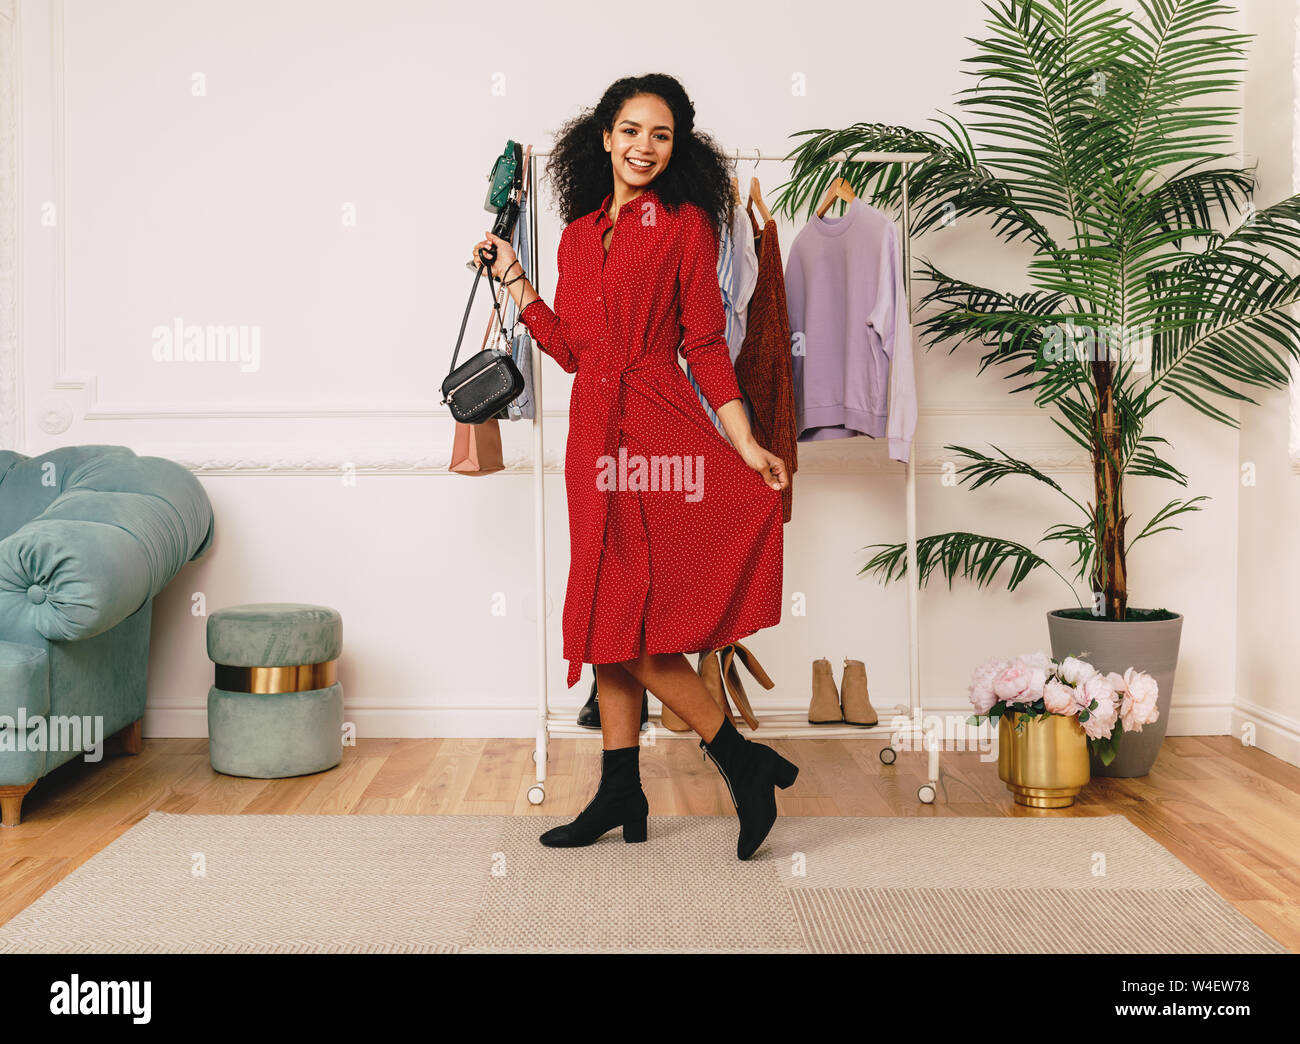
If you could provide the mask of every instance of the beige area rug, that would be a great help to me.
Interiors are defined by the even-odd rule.
[[[1287,952],[1160,846],[1121,816],[1044,818],[782,817],[752,861],[735,859],[736,819],[719,817],[651,817],[648,843],[626,845],[617,829],[586,849],[545,849],[538,835],[568,816],[182,815],[153,812],[0,928],[0,953],[313,952],[564,952],[1201,953]]]

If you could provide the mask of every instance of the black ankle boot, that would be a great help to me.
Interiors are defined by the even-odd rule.
[[[747,740],[739,734],[729,717],[724,717],[723,723],[711,743],[700,739],[700,746],[714,761],[728,786],[740,823],[737,851],[738,859],[747,860],[758,849],[774,825],[777,815],[774,787],[787,788],[793,784],[798,774],[798,767],[764,744]]]
[[[577,725],[594,730],[600,730],[600,720],[598,699],[597,682],[593,676],[588,699],[579,712],[577,718]]]
[[[578,725],[598,731],[601,727],[598,697],[597,680],[593,678],[588,699],[578,713],[576,721]],[[648,697],[647,690],[643,687],[639,726],[644,729],[648,721]]]
[[[541,843],[549,847],[577,847],[590,845],[614,827],[622,825],[624,842],[644,842],[647,838],[648,802],[641,787],[639,772],[639,746],[602,751],[602,774],[597,793],[575,820],[547,831],[540,838]]]

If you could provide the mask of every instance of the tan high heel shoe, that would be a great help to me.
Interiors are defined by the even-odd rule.
[[[728,715],[728,708],[723,691],[723,684],[719,665],[718,650],[708,650],[698,654],[697,670],[714,702],[724,714]],[[692,731],[689,725],[665,704],[662,708],[661,721],[665,728],[675,732]]]
[[[840,699],[833,676],[830,661],[825,658],[819,658],[812,662],[812,696],[807,720],[814,724],[825,724],[840,723],[844,720]]]
[[[661,718],[661,722],[665,729],[676,732],[686,732],[691,731],[689,725],[666,704],[662,704]]]
[[[725,716],[731,716],[726,698],[720,661],[722,649],[713,649],[701,654],[698,669],[700,675],[711,698]]]
[[[757,730],[760,724],[752,709],[742,684],[736,662],[741,662],[756,680],[766,689],[773,689],[774,683],[759,663],[753,653],[737,641],[720,649],[722,672],[728,692],[734,701],[741,715],[752,730]]]
[[[840,689],[844,721],[849,724],[868,727],[878,725],[878,716],[869,699],[867,677],[863,661],[850,659],[845,657]]]

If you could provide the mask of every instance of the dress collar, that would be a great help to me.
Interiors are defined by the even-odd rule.
[[[610,191],[604,199],[599,209],[596,213],[596,220],[598,225],[604,222],[613,223],[609,215],[609,208],[612,203],[613,191]],[[641,194],[628,202],[634,202],[652,194],[658,199],[657,193],[652,183]]]

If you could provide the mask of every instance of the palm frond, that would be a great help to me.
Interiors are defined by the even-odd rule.
[[[1167,520],[1177,515],[1191,511],[1200,511],[1200,507],[1196,506],[1198,502],[1209,500],[1208,496],[1199,496],[1183,500],[1173,499],[1157,512],[1138,535],[1127,542],[1128,549],[1133,547],[1139,540],[1157,533],[1169,530],[1181,530],[1180,526],[1163,525]]]
[[[1088,510],[1070,495],[1053,479],[1026,462],[1011,457],[998,447],[992,447],[1002,456],[995,458],[966,447],[949,444],[943,448],[965,457],[970,462],[957,470],[961,483],[969,482],[969,488],[974,490],[1012,475],[1030,477],[1050,487],[1063,496],[1078,508],[1083,515],[1088,516]]]
[[[1069,222],[1077,237],[1085,233],[1091,184],[1118,155],[1120,143],[1094,93],[1096,70],[1117,60],[1124,43],[1123,14],[1088,0],[1047,0],[1041,3],[1006,0],[997,6],[989,5],[988,36],[975,42],[978,51],[968,60],[978,84],[960,93],[958,103],[980,120],[972,123],[992,170],[1006,172],[1014,196],[1028,207]]]
[[[1211,418],[1235,427],[1235,419],[1206,400],[1204,393],[1237,402],[1255,403],[1251,398],[1227,382],[1260,387],[1284,388],[1289,382],[1290,359],[1300,360],[1300,322],[1290,312],[1300,298],[1300,280],[1269,255],[1269,251],[1300,262],[1300,198],[1298,194],[1259,212],[1203,253],[1166,271],[1151,274],[1152,300],[1139,318],[1153,320],[1151,384],[1165,388]]]
[[[1075,553],[1074,565],[1075,569],[1074,578],[1079,581],[1083,581],[1091,568],[1096,544],[1093,526],[1093,521],[1079,525],[1061,524],[1054,526],[1044,535],[1043,539],[1063,542],[1073,546]]]
[[[956,120],[936,120],[943,134],[922,132],[876,123],[859,123],[841,130],[817,129],[801,131],[795,136],[807,138],[785,157],[793,162],[790,179],[777,187],[772,211],[792,218],[812,212],[835,177],[845,177],[856,194],[885,210],[901,208],[904,172],[898,164],[855,160],[831,162],[829,157],[842,154],[849,157],[878,152],[917,152],[930,154],[906,172],[914,235],[949,225],[963,216],[991,215],[994,233],[1010,242],[1024,238],[1040,247],[1051,249],[1055,244],[1040,218],[1014,198],[1005,183],[977,161],[969,135]]]
[[[1187,476],[1173,465],[1159,458],[1152,447],[1146,443],[1159,441],[1167,444],[1167,440],[1161,437],[1144,436],[1138,449],[1124,461],[1123,475],[1160,478],[1169,480],[1187,486]]]
[[[1012,591],[1037,568],[1044,567],[1057,575],[1061,575],[1050,563],[1023,545],[998,538],[957,532],[920,537],[917,542],[917,561],[920,586],[925,586],[934,570],[939,569],[951,585],[958,576],[976,581],[977,586],[990,586],[1004,566],[1008,566],[1007,590]],[[864,550],[884,548],[871,558],[857,573],[876,573],[883,583],[907,578],[907,544],[870,544]]]
[[[1062,306],[1067,303],[1063,294],[1035,291],[1021,295],[1010,295],[951,277],[929,262],[922,261],[919,273],[932,285],[919,301],[919,306],[935,305],[944,306],[918,321],[918,328],[929,345],[952,340],[951,352],[962,344],[972,341],[997,350],[984,358],[981,370],[995,360],[1004,361],[1015,358],[1033,360],[1042,341],[1043,326],[1063,319]]]
[[[1174,176],[1132,200],[1119,211],[1124,232],[1139,236],[1146,229],[1154,228],[1164,232],[1182,231],[1191,237],[1213,227],[1216,206],[1225,222],[1233,220],[1247,204],[1256,184],[1252,174],[1241,170],[1216,168],[1188,171]]]
[[[1107,83],[1101,106],[1127,128],[1124,163],[1115,180],[1125,192],[1149,172],[1174,165],[1223,159],[1230,154],[1222,148],[1232,144],[1232,135],[1218,129],[1234,127],[1237,110],[1233,105],[1192,104],[1205,98],[1225,95],[1237,87],[1244,67],[1246,36],[1215,24],[1215,19],[1232,17],[1234,9],[1218,0],[1139,0],[1143,15],[1132,19],[1124,50],[1115,55],[1106,70]]]

